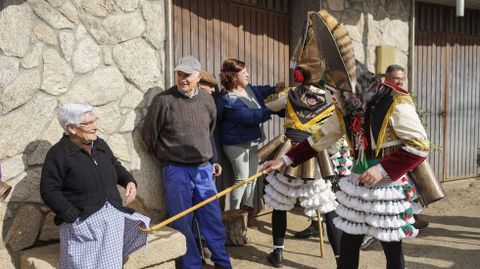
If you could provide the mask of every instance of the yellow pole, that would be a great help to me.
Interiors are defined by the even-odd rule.
[[[267,173],[265,170],[264,170],[246,179],[239,183],[228,188],[217,194],[212,196],[205,200],[177,214],[158,224],[148,228],[144,228],[140,227],[141,231],[152,233],[151,232],[161,229],[164,225],[165,226],[186,215],[215,200],[240,187],[245,184],[246,184]]]
[[[323,231],[322,218],[320,214],[320,210],[317,210],[318,226],[319,224],[318,230],[319,228],[319,232],[320,250],[320,257],[323,258],[324,254],[324,248],[323,235]]]

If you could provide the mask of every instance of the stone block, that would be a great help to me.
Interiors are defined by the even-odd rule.
[[[82,4],[83,10],[94,16],[103,18],[107,16],[109,13],[114,11],[114,6],[113,1],[83,1]]]
[[[154,265],[161,265],[166,262],[177,258],[184,255],[186,252],[186,240],[183,234],[172,228],[168,227],[163,227],[162,229],[148,236],[148,246],[139,250],[130,255],[128,261],[123,268],[128,269],[132,269],[143,268]],[[164,268],[163,266],[158,268]]]
[[[0,246],[0,268],[5,269],[15,269],[15,266],[13,262],[9,252],[8,251],[3,245],[1,248]]]
[[[147,40],[157,49],[161,49],[162,45],[166,38],[165,35],[165,19],[164,8],[161,2],[145,1],[142,7],[142,13],[144,18],[146,22],[146,27],[144,35]]]
[[[53,95],[58,95],[63,93],[67,91],[68,86],[70,82],[73,78],[73,72],[70,66],[59,54],[57,50],[51,49],[46,49],[43,54],[44,66],[43,79],[41,89]]]
[[[60,244],[55,244],[31,249],[22,252],[20,256],[20,269],[49,269],[60,268],[59,258],[60,248]]]
[[[84,25],[87,31],[94,37],[98,44],[115,44],[116,42],[115,38],[112,37],[103,27],[100,19],[96,17],[86,13],[79,13],[79,16],[81,21]]]
[[[96,44],[94,40],[90,38],[85,38],[76,45],[76,48],[73,53],[72,60],[73,68],[75,72],[80,73],[86,73],[94,69],[101,63],[100,52],[100,47]]]
[[[122,11],[127,12],[131,12],[137,9],[137,8],[139,4],[142,0],[116,0],[116,4]]]
[[[41,200],[40,189],[41,166],[32,166],[34,167],[29,167],[24,170],[18,175],[13,179],[8,181],[8,182],[13,188],[12,192],[7,198],[8,203],[9,202],[36,203],[43,204],[42,198]]]
[[[2,163],[2,173],[5,181],[15,177],[16,176],[23,172],[25,168],[25,165],[22,159],[22,155],[17,155],[12,158],[7,159],[7,160]]]
[[[33,28],[34,32],[37,39],[46,43],[53,46],[57,46],[58,44],[57,35],[56,33],[51,27],[44,23],[39,23]]]
[[[0,12],[0,49],[8,56],[12,56],[23,57],[27,51],[29,45],[31,28],[33,21],[33,14],[31,9],[26,3],[21,5],[11,5]]]
[[[0,116],[0,142],[0,160],[8,156],[13,156],[22,152],[28,144],[36,139],[41,133],[54,116],[54,109],[57,104],[57,100],[53,97],[38,95],[34,98],[33,98],[23,106],[18,108],[3,116]],[[8,138],[16,138],[14,139],[6,139]]]
[[[63,15],[72,22],[76,24],[80,23],[79,22],[78,12],[75,6],[72,2],[68,1],[66,1],[63,5],[58,8],[58,9],[62,15]]]
[[[125,161],[130,162],[131,156],[130,152],[131,148],[128,143],[124,136],[120,134],[113,134],[113,135],[109,137],[108,142],[107,142],[111,149],[112,149],[114,156],[115,156],[121,161]]]
[[[23,59],[21,63],[22,67],[27,68],[31,68],[35,67],[39,65],[44,45],[44,43],[42,42],[38,42],[32,46],[30,50],[27,54]]]
[[[132,39],[137,37],[141,35],[145,28],[145,24],[141,15],[139,12],[134,12],[128,14],[114,15],[110,16],[103,21],[103,25],[105,30],[118,41],[120,42]]]
[[[119,101],[126,90],[125,87],[125,81],[122,75],[118,69],[113,67],[114,66],[96,70],[91,74],[78,80],[73,86],[70,86],[70,90],[59,99],[64,103],[75,101],[79,101],[88,103],[94,106],[101,106],[112,102]],[[105,119],[101,118],[102,122]]]
[[[176,268],[175,263],[175,261],[168,261],[170,262],[166,262],[159,265],[156,265],[152,267],[148,267],[148,269],[174,269]]]
[[[40,233],[39,240],[43,241],[58,240],[59,240],[59,226],[55,225],[54,220],[55,214],[52,212],[50,212],[45,219],[45,220]]]
[[[74,28],[74,24],[71,22],[64,16],[44,0],[28,0],[32,5],[33,9],[36,14],[50,25],[56,29],[66,29],[66,28],[70,29]]]
[[[334,11],[343,11],[345,8],[345,0],[327,0],[327,3],[329,8]]]
[[[120,125],[121,121],[121,113],[115,103],[109,103],[109,104],[102,106],[96,108],[96,112],[98,119],[99,117],[99,122],[97,126],[102,133],[111,134],[115,133],[118,129]]]
[[[72,31],[63,31],[59,33],[60,48],[61,47],[64,57],[68,63],[71,59],[73,54],[73,52],[75,41],[75,37]]]
[[[41,78],[40,70],[33,69],[31,70],[26,70],[20,73],[16,80],[4,89],[3,93],[0,98],[0,109],[3,114],[7,113],[16,108],[26,103],[40,88],[41,81],[40,76]]]
[[[157,81],[160,77],[159,61],[155,50],[150,46],[141,38],[131,40],[121,43],[115,46],[113,52],[114,58],[123,74],[127,79],[140,88],[144,88]]]
[[[0,73],[0,89],[5,87],[7,86],[17,78],[20,72],[19,69],[19,60],[13,57],[0,56],[0,70],[2,70]]]
[[[186,241],[184,236],[179,232],[169,227],[165,227],[160,230],[148,236],[148,244],[146,248],[142,248],[130,255],[128,260],[124,267],[126,269],[150,268],[163,269],[171,269],[175,268],[175,264],[173,260],[186,254]],[[60,243],[31,249],[22,252],[20,256],[20,269],[50,269],[59,268],[59,264]]]
[[[24,249],[33,245],[37,237],[41,225],[42,217],[42,213],[33,206],[31,205],[26,205],[22,207],[14,218],[13,222],[6,236],[5,240],[8,247],[13,251],[18,251]]]

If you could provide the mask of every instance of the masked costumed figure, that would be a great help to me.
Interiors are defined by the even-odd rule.
[[[343,73],[341,68],[333,71],[327,67],[325,71],[327,87],[337,92],[338,103],[333,114],[317,132],[288,151],[281,160],[268,161],[263,168],[269,170],[277,169],[284,165],[295,167],[330,146],[342,136],[346,136],[355,159],[351,174],[339,181],[340,190],[335,194],[339,204],[336,209],[338,217],[334,219],[335,226],[343,231],[341,242],[339,268],[358,268],[359,250],[364,235],[370,235],[381,241],[387,260],[387,268],[404,268],[404,260],[402,248],[402,239],[416,235],[417,231],[413,226],[414,220],[412,216],[411,202],[414,189],[405,175],[424,161],[429,151],[429,142],[424,129],[417,115],[412,99],[406,90],[392,84],[384,83],[377,77],[358,62],[352,65],[352,61],[342,56]],[[337,29],[338,22],[331,20],[324,20],[325,24],[319,28]],[[321,53],[330,45],[318,40],[317,45]],[[340,35],[332,34],[337,41]]]
[[[327,148],[309,159],[301,165],[294,167],[286,167],[281,171],[267,176],[264,199],[266,204],[274,209],[272,215],[273,252],[269,254],[268,261],[276,267],[281,267],[283,263],[283,257],[282,252],[287,222],[286,212],[293,208],[298,198],[308,217],[315,219],[319,213],[324,215],[327,228],[327,234],[334,253],[337,259],[340,252],[340,243],[341,231],[334,226],[333,220],[336,216],[335,211],[337,204],[332,188],[332,182],[325,179],[330,178],[335,185],[336,171],[341,175],[349,174],[348,167],[351,163],[348,157],[347,145],[342,143],[344,139],[338,139]],[[319,84],[326,66],[329,62],[342,61],[341,54],[336,47],[328,60],[321,58],[313,37],[328,38],[333,42],[332,34],[328,29],[324,28],[321,33],[315,33],[313,25],[323,21],[319,13],[310,13],[306,30],[294,54],[295,70],[295,81],[303,83],[299,87],[285,89],[283,92],[267,97],[266,106],[273,111],[279,111],[285,108],[285,134],[275,139],[259,150],[259,160],[264,161],[270,156],[280,157],[293,146],[317,132],[335,110],[335,106],[327,101],[323,87]],[[313,221],[311,227],[318,227],[318,222]],[[330,15],[324,13],[325,19],[331,19]],[[334,155],[331,161],[330,155]]]

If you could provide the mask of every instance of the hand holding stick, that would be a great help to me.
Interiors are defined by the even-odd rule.
[[[152,233],[152,232],[160,229],[165,226],[186,215],[215,200],[240,187],[246,184],[267,173],[265,169],[246,179],[241,182],[230,187],[215,195],[214,195],[207,199],[177,214],[158,224],[148,228],[138,227],[142,231]]]

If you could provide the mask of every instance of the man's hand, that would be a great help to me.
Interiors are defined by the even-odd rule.
[[[126,201],[125,199],[126,205],[127,205],[134,201],[136,196],[136,187],[135,183],[131,182],[129,182],[126,187],[125,193]]]
[[[222,166],[218,163],[213,163],[213,176],[215,176],[216,177],[221,175],[222,173],[222,169],[223,171]]]
[[[271,160],[264,163],[260,170],[260,172],[270,173],[272,171],[280,169],[284,164],[283,158],[279,160]]]
[[[365,184],[368,185],[374,185],[383,178],[383,176],[380,170],[377,166],[373,166],[368,169],[363,173],[360,175],[359,180],[360,182]]]

